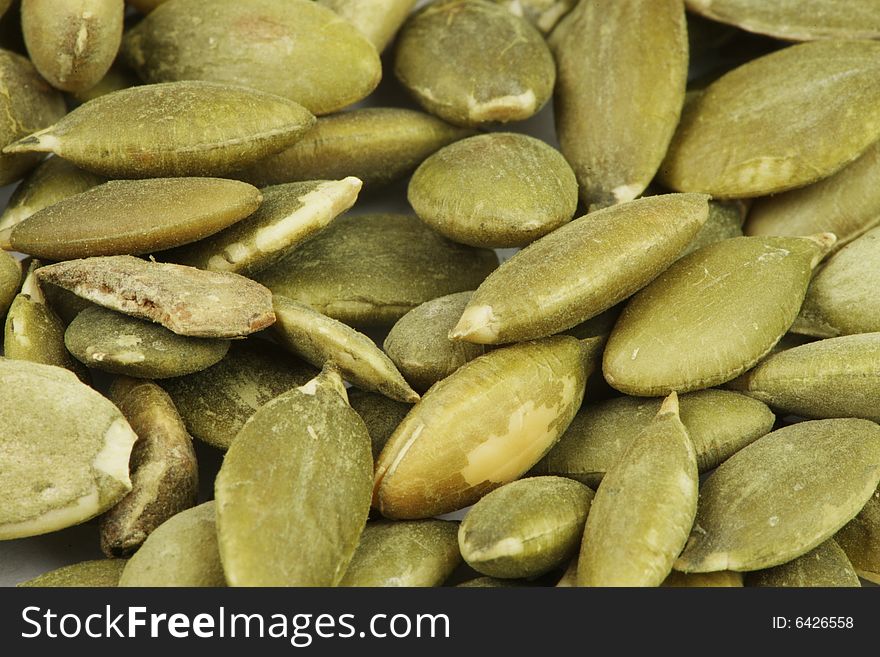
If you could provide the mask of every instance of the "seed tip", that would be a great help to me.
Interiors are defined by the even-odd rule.
[[[679,403],[678,396],[676,391],[672,391],[663,401],[657,415],[666,414],[673,414],[677,415],[679,412]]]
[[[11,237],[12,237],[13,227],[11,227],[0,230],[0,249],[7,251],[14,250]]]
[[[449,333],[449,340],[460,340],[480,344],[494,344],[498,338],[497,322],[492,307],[488,305],[467,306],[456,326]]]
[[[54,135],[50,133],[54,126],[50,127],[27,136],[4,147],[1,151],[5,154],[9,154],[33,152],[54,152],[59,144],[58,138]]]

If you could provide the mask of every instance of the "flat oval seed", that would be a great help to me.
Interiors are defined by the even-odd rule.
[[[21,7],[22,31],[29,55],[42,76],[56,88],[71,92],[87,89],[97,84],[112,64],[120,45],[123,31],[124,0],[68,0],[60,4],[55,0],[23,0]]]
[[[747,237],[728,239],[705,247],[679,260],[629,301],[609,338],[603,361],[603,374],[610,385],[629,395],[656,396],[672,391],[685,392],[714,386],[730,380],[756,364],[788,330],[797,315],[811,277],[812,269],[833,241],[833,234],[815,238]]]
[[[461,140],[443,148],[425,160],[412,176],[408,189],[408,199],[417,215],[431,227],[452,240],[474,246],[503,247],[523,246],[567,223],[573,216],[577,207],[577,182],[571,168],[560,153],[546,143],[526,135],[511,133],[491,133]]]
[[[686,106],[660,172],[661,181],[675,190],[706,192],[723,199],[759,196],[801,187],[831,175],[861,155],[880,135],[880,42],[854,41],[819,41],[792,46],[754,60],[724,75]]]
[[[356,551],[339,585],[349,587],[434,587],[442,585],[461,562],[457,538],[458,523],[440,520],[390,521],[369,522],[363,531]]]
[[[386,185],[408,174],[429,155],[450,143],[473,134],[472,130],[453,126],[425,113],[412,110],[395,108],[363,108],[318,118],[316,124],[294,145],[278,154],[265,159],[245,170],[237,172],[234,176],[257,185],[272,185],[290,182],[322,179],[330,180],[353,176],[361,180],[367,189]]]
[[[811,418],[857,417],[880,422],[880,408],[876,403],[880,382],[880,374],[877,364],[880,359],[880,333],[869,333],[827,339],[802,345],[771,355],[730,385],[784,413]]]
[[[0,98],[0,146],[8,145],[32,132],[46,128],[63,117],[66,109],[62,95],[47,84],[28,60],[17,54],[4,50],[0,50],[0,86]],[[21,178],[40,162],[41,156],[32,153],[10,154],[4,152],[0,157],[0,185],[7,185]]]
[[[334,219],[353,205],[361,188],[361,181],[353,177],[334,181],[313,181],[268,187],[261,190],[263,201],[259,209],[244,220],[210,237],[162,255],[161,257],[179,263],[214,271],[227,271],[249,275],[259,272],[281,260],[288,252],[324,228]]]
[[[659,586],[671,572],[674,560],[684,546],[697,511],[698,475],[695,452],[685,427],[679,418],[677,397],[674,392],[664,402],[652,423],[637,436],[619,460],[606,475],[598,489],[587,518],[578,564],[578,586]]]
[[[566,14],[577,4],[577,0],[492,0],[506,8],[510,12],[527,20],[544,34],[550,33],[560,19]]]
[[[394,37],[416,3],[416,0],[319,0],[319,4],[328,7],[354,25],[373,45],[380,54]]]
[[[209,272],[179,265],[151,262],[128,256],[107,256],[68,261],[41,268],[36,276],[40,281],[55,284],[104,307],[161,324],[179,335],[210,338],[242,337],[271,325],[275,320],[271,305],[271,292],[259,284],[233,273]]]
[[[868,501],[856,517],[835,534],[835,540],[845,552],[859,576],[875,584],[880,584],[880,491],[877,491]]]
[[[394,325],[384,341],[383,348],[405,378],[417,391],[424,392],[434,384],[450,375],[460,367],[485,352],[484,346],[449,339],[448,335],[457,322],[472,296],[473,292],[461,292],[432,300],[418,306],[406,314]]]
[[[162,380],[161,385],[169,394],[182,417],[189,433],[196,438],[219,449],[226,450],[244,424],[258,408],[277,396],[306,383],[318,373],[314,368],[292,357],[270,343],[259,339],[234,342],[225,358],[215,365],[202,371],[182,377]]]
[[[322,367],[329,361],[338,366],[343,377],[354,385],[370,391],[379,392],[397,401],[415,403],[420,397],[409,385],[392,362],[369,337],[340,322],[315,311],[310,307],[277,295],[272,299],[277,319],[274,329],[275,334],[283,346],[317,367]]]
[[[85,171],[59,157],[50,157],[41,163],[14,191],[5,210],[0,218],[0,230],[11,227],[39,211],[70,196],[84,192],[107,181],[102,177]]]
[[[278,264],[260,273],[256,278],[275,293],[305,303],[323,314],[355,326],[390,326],[415,306],[440,296],[475,288],[497,266],[498,258],[494,251],[455,244],[432,231],[414,216],[383,214],[341,217],[320,234],[296,250]]]
[[[121,377],[112,382],[108,396],[122,412],[139,438],[131,454],[132,491],[100,518],[101,550],[108,556],[124,556],[136,551],[157,527],[176,514],[195,505],[198,489],[198,466],[191,439],[169,396],[155,383]]]
[[[556,127],[562,151],[577,174],[582,202],[593,209],[633,200],[641,195],[656,173],[675,131],[683,105],[688,65],[687,28],[682,0],[656,0],[649,2],[634,0],[601,0],[579,3],[560,23],[549,41],[557,62],[558,80],[554,100]]]
[[[341,379],[333,370],[326,371],[303,387],[285,393],[260,408],[244,425],[227,453],[215,483],[219,543],[226,578],[231,586],[332,586],[339,583],[355,551],[369,512],[372,466],[370,438],[361,418],[347,404]]]
[[[743,236],[743,224],[746,214],[746,204],[741,201],[731,201],[725,202],[709,201],[709,210],[706,222],[689,245],[685,248],[680,257],[684,256],[705,246],[730,238]]]
[[[50,571],[30,580],[19,583],[17,587],[117,587],[122,571],[128,561],[121,559],[101,559],[81,562]]]
[[[578,482],[558,477],[532,477],[509,483],[491,492],[476,503],[466,515],[459,529],[458,540],[463,558],[470,566],[482,574],[502,578],[523,578],[539,576],[561,565],[577,552],[594,492]]]
[[[845,553],[833,539],[829,539],[809,552],[784,564],[749,574],[747,581],[747,586],[764,587],[860,587],[858,577]]]
[[[786,40],[803,41],[818,39],[837,39],[880,38],[880,6],[872,2],[853,2],[849,0],[777,0],[770,2],[763,0],[685,0],[689,9],[713,20],[731,24],[745,30]]]
[[[718,468],[701,486],[699,508],[693,532],[684,551],[675,564],[676,570],[687,572],[708,572],[720,570],[751,571],[783,564],[809,551],[830,537],[857,514],[880,484],[880,426],[858,418],[803,422],[772,432],[735,454]]]
[[[130,452],[137,437],[119,411],[101,395],[79,381],[73,373],[58,367],[4,358],[0,358],[0,379],[3,383],[5,402],[0,411],[0,424],[4,429],[0,436],[0,540],[43,534],[78,524],[101,513],[114,505],[131,489],[128,469]]]
[[[366,425],[371,438],[372,457],[376,460],[396,428],[399,426],[412,407],[408,404],[391,399],[383,395],[352,388],[348,392],[350,405],[361,417]]]
[[[117,59],[98,83],[88,89],[77,92],[73,92],[71,96],[77,103],[82,104],[113,92],[136,86],[142,82],[132,70],[125,66]]]
[[[573,337],[553,337],[545,340],[523,343],[492,351],[468,363],[429,390],[396,430],[378,459],[375,478],[374,503],[383,515],[392,518],[422,518],[454,511],[474,503],[486,493],[519,477],[535,464],[563,433],[581,404],[587,374],[581,345]]]
[[[667,577],[660,586],[663,587],[695,588],[712,587],[744,587],[743,574],[731,571],[721,571],[709,573],[684,573],[673,571]]]
[[[660,408],[662,399],[621,397],[586,406],[580,410],[561,439],[535,467],[532,473],[564,476],[595,487],[615,464],[640,432],[647,428]],[[775,417],[765,404],[741,394],[719,390],[704,390],[679,396],[680,416],[694,447],[699,471],[706,472],[714,468],[737,451],[769,432],[774,425]]]
[[[195,79],[247,86],[295,100],[315,114],[327,114],[361,100],[375,88],[381,77],[381,64],[375,48],[357,29],[332,11],[309,0],[190,0],[168,4],[153,12],[125,35],[122,47],[123,59],[148,83]]]
[[[143,544],[128,561],[119,582],[119,587],[222,587],[226,585],[219,554],[217,542],[215,502],[211,501],[179,513],[164,522],[149,535]]]
[[[643,287],[671,264],[698,232],[708,214],[707,197],[700,195],[665,195],[642,199],[581,217],[528,246],[505,262],[480,285],[451,335],[455,339],[485,344],[495,344],[542,337],[568,329],[606,310]]]
[[[6,252],[0,251],[0,317],[5,316],[7,311],[17,294],[22,281],[22,271],[21,264],[12,256]]]
[[[483,0],[439,0],[422,9],[408,20],[399,34],[395,56],[395,73],[399,81],[426,110],[454,124],[472,126],[497,121],[503,122],[523,120],[535,114],[549,100],[556,74],[553,58],[540,33],[526,21],[510,14],[504,8]]]
[[[4,153],[52,152],[87,170],[112,178],[133,178],[219,175],[245,167],[292,145],[313,125],[315,119],[305,108],[290,100],[249,88],[195,81],[132,87],[102,96],[82,105],[53,125],[6,147]]]
[[[97,256],[145,254],[193,242],[213,234],[248,216],[260,207],[262,196],[255,187],[238,181],[210,178],[163,178],[157,179],[111,181],[63,199],[52,205],[36,212],[7,231],[0,232],[0,247],[54,260],[64,260]]]

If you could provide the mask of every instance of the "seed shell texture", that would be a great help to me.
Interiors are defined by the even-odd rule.
[[[160,178],[156,179],[111,181],[63,199],[34,213],[11,228],[0,232],[0,247],[54,260],[66,260],[96,256],[144,254],[193,242],[213,234],[248,216],[260,207],[262,195],[256,188],[243,182],[214,178]]]
[[[123,0],[70,0],[60,3],[55,0],[21,0],[21,18],[24,40],[31,59],[40,73],[52,86],[65,91],[73,92],[87,89],[98,83],[113,63],[121,43],[125,8]]]
[[[835,540],[845,552],[860,577],[873,583],[880,584],[880,490],[878,490],[865,505],[856,517],[835,534]]]
[[[18,260],[8,253],[0,251],[0,317],[4,317],[6,313],[16,296],[22,283],[22,267]]]
[[[790,41],[807,41],[819,39],[863,39],[880,38],[880,5],[874,2],[853,2],[849,0],[777,0],[770,2],[763,0],[686,0],[688,9],[715,21],[731,24],[741,29]]]
[[[19,583],[17,587],[117,587],[122,571],[128,561],[122,559],[101,559],[81,562],[50,571],[30,580]]]
[[[532,473],[556,475],[571,478],[593,487],[597,487],[605,474],[613,468],[636,437],[650,425],[660,408],[662,400],[630,397],[620,397],[588,405],[580,410],[561,439],[535,467]],[[699,472],[706,472],[716,467],[737,451],[771,431],[776,417],[764,403],[735,392],[713,389],[684,394],[679,397],[680,418],[694,446]]]
[[[701,486],[698,514],[692,534],[684,551],[675,564],[676,570],[687,572],[708,572],[720,570],[748,571],[765,569],[785,563],[813,549],[832,536],[858,513],[875,491],[880,480],[880,427],[873,422],[857,419],[836,419],[801,422],[775,431],[748,446],[723,463]]]
[[[579,3],[561,22],[549,40],[556,59],[558,80],[554,100],[556,127],[562,151],[576,172],[583,204],[593,209],[628,201],[640,196],[656,174],[675,131],[684,101],[688,64],[687,24],[682,0],[601,0]]]
[[[224,271],[252,275],[280,261],[288,252],[320,231],[339,215],[353,205],[361,188],[361,181],[353,176],[339,180],[302,182],[268,187],[261,190],[263,201],[258,210],[245,219],[207,238],[161,255],[163,259],[213,271]]]
[[[371,438],[373,460],[376,460],[390,437],[411,409],[411,405],[391,399],[381,394],[368,392],[351,387],[348,391],[349,402],[351,406],[360,416],[366,425]]]
[[[665,587],[688,588],[725,587],[744,587],[744,579],[742,573],[730,571],[720,571],[709,573],[683,573],[673,570],[660,586]]]
[[[641,199],[580,217],[531,244],[506,261],[479,286],[450,337],[480,344],[496,344],[543,337],[568,329],[608,309],[646,285],[672,263],[699,231],[708,214],[707,196],[670,194]]]
[[[518,478],[532,467],[564,432],[581,403],[587,374],[582,349],[577,339],[563,336],[518,344],[492,351],[468,363],[430,389],[414,407],[394,433],[378,459],[374,487],[374,505],[385,516],[391,518],[424,518],[464,508],[495,488]]]
[[[67,261],[41,268],[37,274],[38,281],[55,284],[101,306],[160,324],[179,335],[210,338],[225,338],[242,337],[271,325],[275,319],[271,306],[271,293],[263,286],[236,274],[221,272],[209,272],[179,265],[152,262],[129,256],[109,256]]]
[[[880,41],[830,40],[793,45],[749,62],[722,76],[686,107],[659,174],[662,182],[675,190],[707,192],[717,198],[742,198],[766,195],[801,187],[830,176],[860,156],[880,135]]]
[[[315,114],[328,114],[363,99],[377,86],[381,77],[381,64],[375,47],[354,26],[331,10],[309,0],[189,0],[169,3],[154,11],[125,35],[122,46],[123,60],[148,83],[199,80],[246,86],[294,100]]]
[[[745,219],[747,207],[743,201],[709,201],[709,210],[707,219],[703,226],[689,245],[685,248],[680,257],[688,254],[710,244],[726,239],[743,236],[743,223]]]
[[[461,562],[457,538],[458,523],[441,520],[430,519],[406,521],[379,521],[368,523],[361,535],[359,544],[344,576],[338,585],[348,587],[434,587],[442,585]]]
[[[86,521],[113,506],[131,489],[129,474],[129,456],[137,436],[117,408],[102,396],[78,380],[74,374],[62,368],[0,357],[0,382],[4,388],[5,403],[0,413],[0,481],[0,540],[4,540],[48,533]]]
[[[135,178],[219,175],[243,168],[292,145],[313,125],[315,119],[304,107],[290,100],[250,88],[198,81],[184,81],[134,87],[107,94],[84,104],[52,125],[3,148],[5,154],[52,152],[89,171],[111,178]],[[14,134],[6,143],[24,135]]]
[[[211,501],[176,514],[156,528],[128,561],[119,582],[119,587],[222,587],[226,585],[217,543],[215,502]]]
[[[77,103],[82,104],[113,92],[132,87],[142,83],[135,73],[125,66],[117,59],[111,66],[103,77],[93,86],[88,89],[72,93],[71,96]]]
[[[319,0],[319,4],[328,7],[354,25],[373,45],[380,54],[393,39],[397,32],[415,5],[417,0]]]
[[[475,289],[497,265],[498,257],[492,250],[459,245],[435,233],[415,216],[395,214],[370,214],[357,216],[346,215],[337,219],[324,231],[294,251],[282,261],[258,274],[255,278],[275,293],[306,304],[324,314],[357,327],[389,327],[414,307],[432,299],[457,292]]]
[[[506,484],[485,496],[468,511],[458,531],[459,546],[464,560],[473,568],[482,574],[500,578],[524,578],[538,576],[560,566],[577,553],[594,492],[582,484],[565,478],[551,476],[526,478]]]
[[[782,237],[744,237],[728,239],[702,248],[679,260],[629,301],[610,336],[603,358],[603,372],[609,384],[627,395],[658,396],[672,391],[687,392],[721,384],[734,378],[760,361],[786,332],[796,318],[808,286],[813,268],[833,243],[834,235],[821,234],[812,238]]]
[[[652,423],[636,437],[619,460],[605,476],[594,497],[584,532],[578,564],[578,586],[659,586],[671,572],[673,563],[685,544],[697,511],[698,479],[696,456],[686,428],[680,420],[677,396],[673,392],[664,402]]]
[[[417,12],[404,24],[397,42],[395,57],[395,73],[398,79],[423,108],[455,125],[476,126],[491,122],[523,121],[538,112],[551,95],[556,75],[553,57],[541,34],[525,20],[486,0],[437,0]]]
[[[747,577],[747,585],[761,587],[859,587],[860,583],[857,575],[846,554],[833,539],[829,539],[809,552],[781,565],[751,573]]]
[[[333,586],[339,583],[353,556],[369,513],[372,469],[369,434],[363,422],[347,402],[342,381],[334,369],[325,369],[323,373],[302,387],[283,394],[260,408],[244,425],[226,455],[215,483],[219,547],[227,580],[231,586]]]
[[[418,216],[436,231],[455,241],[473,246],[502,247],[523,246],[569,222],[577,209],[577,182],[573,171],[560,153],[543,141],[521,134],[496,132],[468,138],[446,146],[425,160],[412,176],[408,189],[408,200]]]
[[[370,338],[345,324],[320,313],[301,303],[277,295],[272,299],[277,320],[274,326],[275,336],[284,347],[313,365],[322,367],[329,362],[335,363],[344,378],[354,385],[369,391],[378,392],[398,401],[412,403],[418,401],[419,395],[411,388],[394,364]]]
[[[558,22],[562,18],[577,4],[577,0],[492,0],[503,6],[515,15],[524,18],[544,34],[550,33]]]

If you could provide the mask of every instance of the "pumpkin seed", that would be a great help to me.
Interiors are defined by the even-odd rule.
[[[510,579],[502,579],[483,576],[472,579],[456,585],[457,587],[474,588],[488,588],[517,587],[527,585],[527,584],[518,580]]]
[[[538,576],[560,566],[578,550],[594,491],[577,482],[559,477],[532,477],[509,483],[493,491],[478,501],[466,515],[458,531],[458,542],[464,560],[473,568],[482,574],[502,578],[524,578]]]
[[[114,587],[118,586],[119,579],[127,561],[123,559],[102,559],[81,562],[50,571],[30,580],[18,584],[19,587]]]
[[[218,538],[226,580],[233,586],[270,585],[277,586],[338,585],[354,553],[369,512],[372,466],[369,434],[361,419],[348,405],[343,384],[335,370],[328,369],[304,386],[283,394],[261,407],[244,425],[228,451],[215,483]]]
[[[71,93],[72,98],[80,104],[82,104],[113,92],[132,87],[141,83],[137,75],[117,59],[111,66],[103,77],[93,86],[87,89]]]
[[[573,559],[571,559],[562,576],[555,585],[555,587],[562,588],[570,588],[577,587],[577,580],[578,560],[576,555]]]
[[[526,21],[513,15],[503,8],[485,0],[437,0],[417,12],[404,24],[398,39],[395,57],[395,75],[420,105],[430,112],[456,125],[475,126],[494,121],[505,122],[523,120],[535,114],[550,98],[556,75],[553,57],[539,32]]]
[[[177,411],[168,395],[156,383],[121,377],[114,380],[109,391],[109,397],[123,413],[139,438],[131,454],[132,491],[115,506],[102,516],[100,528],[102,550],[106,556],[124,556],[136,551],[156,527],[178,513],[195,505],[198,488],[198,466],[192,442]]]
[[[880,491],[877,491],[868,501],[856,517],[835,534],[835,540],[844,551],[860,577],[876,584],[880,584]]]
[[[0,317],[5,316],[7,311],[14,300],[17,294],[22,281],[22,271],[21,264],[12,256],[6,252],[0,251]]]
[[[577,0],[493,0],[515,15],[524,18],[543,33],[550,33],[560,19],[566,14],[577,4]]]
[[[742,226],[746,215],[746,208],[745,203],[738,201],[723,202],[715,201],[709,201],[709,210],[706,222],[689,245],[685,248],[680,257],[684,256],[705,246],[730,238],[743,236]]]
[[[845,553],[833,539],[828,539],[813,550],[784,564],[749,574],[747,580],[748,586],[768,587],[860,587],[859,579]]]
[[[542,141],[525,135],[512,133],[491,133],[461,140],[441,149],[423,162],[411,178],[408,189],[408,200],[419,217],[438,232],[455,241],[474,246],[503,247],[523,246],[569,222],[577,209],[577,182],[571,168],[560,153]]]
[[[604,0],[598,2],[581,2],[561,21],[549,40],[557,62],[558,80],[554,100],[556,127],[562,151],[577,174],[582,202],[593,209],[633,200],[643,192],[659,168],[676,128],[684,100],[688,63],[687,28],[682,0],[656,0],[652,2]]]
[[[0,456],[0,540],[31,536],[59,530],[85,521],[110,508],[131,489],[128,467],[131,449],[137,437],[117,408],[99,394],[78,380],[74,374],[62,368],[19,360],[0,358],[0,378],[3,382],[5,402],[0,411]]]
[[[46,300],[47,304],[58,316],[66,327],[83,310],[94,305],[90,302],[65,289],[44,281],[40,281],[40,288]]]
[[[339,585],[351,587],[433,587],[441,585],[461,562],[457,538],[458,523],[441,520],[383,521],[367,523],[355,553]]]
[[[581,217],[533,243],[506,261],[479,286],[450,337],[483,344],[494,344],[542,337],[568,329],[606,310],[644,286],[667,267],[695,236],[707,217],[707,197],[700,195],[666,195],[645,198]]]
[[[753,571],[783,564],[811,550],[829,538],[857,514],[880,484],[880,428],[872,422],[856,419],[836,419],[803,422],[771,432],[735,454],[712,473],[702,485],[696,522],[686,548],[675,564],[675,569],[687,572],[708,572],[720,570]]]
[[[582,400],[586,377],[584,352],[576,339],[565,336],[518,344],[492,351],[471,361],[431,388],[413,408],[394,433],[378,459],[374,487],[374,505],[388,518],[422,518],[454,511],[474,503],[491,490],[518,478],[532,467],[556,441],[571,421]]]
[[[332,112],[363,99],[376,87],[381,77],[381,64],[375,48],[356,28],[331,10],[309,0],[250,0],[245,3],[234,0],[189,0],[168,4],[153,12],[125,34],[121,51],[125,62],[147,82],[156,83],[193,79],[247,86],[294,100],[317,115]]]
[[[659,175],[667,186],[680,191],[702,191],[720,198],[739,198],[765,195],[800,187],[830,176],[860,156],[880,135],[880,42],[851,40],[847,41],[818,41],[791,46],[751,61],[719,78],[685,108]]]
[[[292,101],[249,88],[196,81],[186,81],[132,87],[102,96],[82,105],[53,125],[3,148],[5,154],[24,154],[52,152],[87,170],[112,178],[132,178],[218,175],[243,168],[290,146],[312,126],[314,118],[306,109]]]
[[[662,583],[661,587],[684,587],[688,588],[703,587],[744,587],[743,574],[731,571],[720,571],[708,573],[684,573],[672,571]]]
[[[7,230],[0,232],[0,247],[54,260],[65,260],[94,256],[143,254],[192,242],[213,234],[248,216],[259,208],[262,197],[256,188],[238,181],[207,178],[164,178],[159,179],[111,181],[63,199],[36,212]]]
[[[214,338],[241,337],[269,326],[274,322],[270,292],[264,287],[237,274],[221,272],[209,272],[179,265],[150,262],[130,256],[107,256],[62,262],[39,269],[37,275],[38,281],[53,283],[104,307],[158,323],[180,335]]]
[[[595,495],[585,527],[578,564],[578,586],[659,586],[671,572],[673,563],[685,544],[697,510],[698,486],[698,472],[695,452],[687,431],[680,419],[677,395],[673,392],[664,402],[651,424],[638,435],[604,478]]]
[[[711,387],[731,380],[760,361],[791,326],[800,308],[814,267],[834,241],[834,235],[821,234],[813,238],[745,237],[728,239],[702,248],[679,260],[629,301],[609,338],[603,360],[603,372],[608,383],[627,395],[656,396],[672,391],[685,392]]]
[[[410,410],[411,405],[391,399],[383,395],[352,388],[348,392],[350,405],[360,416],[366,425],[371,438],[372,458],[377,459],[388,440]]]
[[[373,45],[380,54],[394,37],[416,3],[416,0],[319,0],[319,4],[328,7],[355,26]]]

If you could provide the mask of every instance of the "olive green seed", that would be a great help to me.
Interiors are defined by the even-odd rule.
[[[127,562],[125,559],[102,559],[81,562],[50,571],[32,579],[16,584],[20,587],[117,587],[123,570]]]

